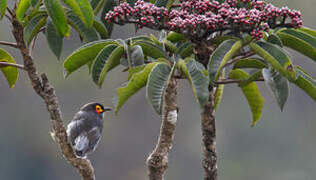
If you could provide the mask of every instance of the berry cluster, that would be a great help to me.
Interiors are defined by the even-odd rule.
[[[110,22],[114,22],[119,24],[130,23],[135,23],[140,27],[147,27],[155,29],[164,29],[174,31],[188,35],[193,38],[207,37],[213,33],[218,31],[229,34],[234,33],[238,35],[245,33],[250,34],[253,38],[258,39],[262,38],[264,31],[268,31],[270,28],[283,27],[288,27],[297,28],[302,26],[301,12],[292,10],[287,7],[277,8],[271,4],[267,4],[263,1],[251,0],[227,0],[223,3],[213,0],[180,0],[180,5],[176,8],[169,11],[163,7],[158,7],[153,4],[138,0],[132,8],[128,3],[123,3],[116,7],[106,15],[105,19]]]

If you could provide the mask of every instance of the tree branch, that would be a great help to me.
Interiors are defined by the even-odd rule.
[[[12,12],[10,8],[6,7],[8,8],[6,8],[9,13],[12,17],[14,17],[14,13]]]
[[[12,21],[12,19],[9,15],[5,14],[4,16],[10,21]]]
[[[26,45],[24,41],[23,27],[17,20],[15,16],[13,16],[12,25],[12,32],[17,43],[17,46],[19,49],[23,59],[25,69],[27,72],[33,88],[38,95],[43,99],[46,105],[47,110],[50,115],[52,126],[52,135],[54,135],[56,143],[58,143],[65,158],[69,163],[77,169],[81,176],[85,180],[95,180],[94,170],[89,160],[76,157],[70,144],[68,143],[66,129],[65,129],[59,104],[54,88],[51,86],[45,73],[39,76],[35,66],[34,61],[30,53],[30,49]]]
[[[0,41],[0,45],[4,45],[9,46],[14,48],[18,48],[17,44],[12,42]]]
[[[9,67],[7,66],[15,67],[20,69],[25,70],[24,66],[19,64],[5,62],[1,62],[0,60],[0,67]]]
[[[232,61],[226,63],[224,66],[224,67],[231,66],[229,65],[234,64],[242,59],[255,55],[255,53],[253,52],[248,52],[240,56],[233,58],[233,60],[230,60]]]
[[[218,174],[217,162],[216,145],[216,136],[215,115],[215,107],[214,103],[215,101],[213,88],[212,87],[209,93],[209,99],[208,101],[205,105],[202,113],[201,114],[201,122],[203,149],[204,159],[203,157],[202,165],[204,169],[204,180],[217,180]]]
[[[150,155],[147,160],[147,164],[149,172],[149,180],[162,180],[165,172],[168,167],[168,154],[172,146],[176,123],[177,122],[178,110],[176,103],[177,91],[177,80],[174,78],[172,78],[166,89],[164,96],[163,103],[164,101],[162,116],[162,121],[159,138],[156,147]]]
[[[200,115],[201,117],[202,142],[203,155],[202,166],[204,170],[204,180],[217,180],[217,176],[218,172],[217,165],[216,142],[216,136],[215,113],[215,106],[214,89],[211,87],[209,87],[209,98],[206,104],[204,105],[203,110]],[[212,48],[204,43],[200,43],[196,45],[194,53],[197,60],[206,66],[208,63],[210,54],[212,54]]]

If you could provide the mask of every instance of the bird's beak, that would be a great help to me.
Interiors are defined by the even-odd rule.
[[[104,107],[104,111],[111,111],[113,109],[110,107]]]

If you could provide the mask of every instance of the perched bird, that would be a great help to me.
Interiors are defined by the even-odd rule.
[[[80,109],[75,115],[72,121],[68,124],[67,128],[67,132],[68,140],[71,144],[75,152],[78,157],[86,157],[86,155],[92,152],[96,149],[102,133],[104,119],[103,121],[103,113],[112,109],[108,107],[105,107],[101,104],[93,102],[84,105]]]

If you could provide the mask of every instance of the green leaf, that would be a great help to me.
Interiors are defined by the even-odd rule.
[[[156,62],[152,62],[154,63],[150,63],[145,66],[144,69],[139,72],[133,74],[129,80],[126,86],[122,87],[117,89],[118,102],[116,105],[115,109],[115,113],[117,113],[119,110],[125,103],[128,99],[146,85],[148,78],[149,75],[153,68],[158,64],[160,63]]]
[[[286,30],[278,31],[277,34],[281,39],[284,45],[301,53],[308,57],[309,57],[315,61],[316,61],[316,37],[314,37],[306,33],[301,31],[297,31],[292,29],[284,29]]]
[[[63,65],[63,66],[65,69],[65,75],[66,77],[70,75],[70,74],[89,62],[94,60],[95,58],[102,49],[106,46],[110,44],[116,44],[118,43],[110,39],[108,40],[102,40],[96,41],[86,44],[83,46],[82,46],[76,50],[70,55],[67,57]]]
[[[52,20],[53,23],[56,29],[59,33],[60,35],[65,36],[69,36],[69,32],[68,27],[69,29],[67,22],[67,18],[64,11],[62,6],[59,0],[44,0],[44,3],[47,10],[48,14]]]
[[[169,76],[171,73],[171,69],[168,64],[163,63],[159,63],[161,64],[158,64],[154,67],[149,75],[146,87],[146,94],[147,98],[155,111],[160,115],[162,110],[163,102],[163,95],[166,88],[168,84]]]
[[[164,39],[163,42],[167,51],[172,52],[170,53],[175,53],[176,52],[178,48],[171,42],[168,40]]]
[[[67,12],[67,15],[69,23],[74,29],[78,32],[85,42],[90,42],[95,41],[99,39],[96,31],[93,27],[91,28],[87,28],[78,16],[77,16],[71,12]]]
[[[91,0],[90,3],[91,6],[94,10],[99,4],[103,4],[101,3],[105,1],[103,0]]]
[[[316,38],[316,30],[306,27],[302,27],[298,29],[295,30],[299,31],[304,32],[315,38]]]
[[[0,21],[2,19],[6,11],[7,5],[7,0],[0,0]]]
[[[167,36],[167,40],[171,41],[172,43],[181,42],[185,41],[186,39],[186,37],[182,34],[171,31],[172,32],[169,32]]]
[[[139,66],[128,68],[128,76],[127,80],[129,81],[133,76],[134,74],[139,72],[143,70],[146,66],[147,65],[143,65]]]
[[[253,68],[258,69],[267,68],[267,65],[260,60],[255,58],[245,58],[240,60],[234,64],[233,69],[242,68]]]
[[[93,61],[90,61],[87,63],[88,69],[89,74],[91,74],[92,70]]]
[[[38,33],[40,29],[41,28],[45,25],[47,17],[45,14],[39,14],[35,16],[28,22],[28,23],[24,29],[24,41],[29,45],[33,39]]]
[[[16,12],[16,16],[18,20],[18,21],[22,22],[24,17],[24,15],[31,5],[30,0],[20,0],[17,7]]]
[[[91,2],[90,2],[92,9],[93,7],[94,15],[97,15],[102,7],[104,6],[106,0],[91,0]]]
[[[295,71],[293,70],[293,66],[289,56],[288,55],[283,49],[276,45],[266,42],[258,42],[256,43],[251,43],[249,44],[250,48],[260,56],[271,65],[275,69],[288,79],[291,81],[295,81],[296,77]]]
[[[17,68],[9,66],[5,67],[0,68],[4,75],[8,83],[10,88],[13,88],[15,85],[18,78],[18,72]],[[11,55],[3,49],[0,48],[0,62],[16,63]]]
[[[265,81],[269,89],[270,89],[274,96],[282,112],[285,104],[289,95],[289,83],[287,79],[283,77],[280,73],[276,72],[274,72],[271,70],[265,68],[261,70]]]
[[[314,79],[301,68],[298,66],[296,66],[295,69],[297,73],[298,77],[295,81],[294,83],[303,90],[315,101],[316,101],[316,80]]]
[[[41,0],[31,0],[31,3],[32,7],[36,7]]]
[[[129,5],[130,3],[131,7],[134,7],[135,3],[139,0],[126,0]]]
[[[46,39],[50,48],[53,52],[57,58],[58,59],[59,59],[62,51],[63,43],[63,37],[60,35],[59,35],[52,22],[49,18],[47,21],[46,29],[45,33]]]
[[[156,6],[159,7],[166,7],[166,6],[168,2],[168,0],[156,0],[155,3]]]
[[[181,60],[178,61],[178,66],[180,70],[185,76],[189,81],[192,88],[195,99],[197,100],[199,104],[202,110],[204,106],[208,100],[209,96],[209,92],[208,87],[209,83],[208,76],[207,76],[202,72],[206,70],[205,69],[201,64],[196,61],[192,59],[185,63],[185,61]]]
[[[283,47],[283,44],[280,38],[274,34],[270,34],[267,40],[267,42],[269,42],[273,44],[275,44],[281,47]]]
[[[136,36],[128,38],[126,41],[129,42],[136,43],[134,42],[141,41],[146,41],[150,43],[154,43],[154,42],[150,37],[143,35],[139,35],[141,36]]]
[[[256,81],[257,80],[262,77],[262,74],[261,70],[259,70],[249,76],[248,78],[243,81],[239,83],[239,86],[246,86],[252,82]]]
[[[141,46],[140,45],[136,45],[134,46],[129,50],[131,51],[130,54],[130,59],[133,67],[134,66],[138,66],[144,64],[144,54]]]
[[[211,55],[209,60],[208,67],[209,77],[212,84],[214,84],[215,81],[217,81],[224,66],[228,61],[228,60],[232,58],[232,56],[242,48],[242,42],[241,40],[237,41],[236,40],[228,39],[223,42],[215,49]]]
[[[176,0],[156,0],[155,5],[158,7],[165,7],[166,9],[170,9],[170,8],[174,2]]]
[[[109,71],[114,68],[118,65],[120,64],[120,59],[124,52],[124,48],[121,46],[119,46],[112,44],[105,46],[99,53],[96,57],[93,64],[92,73],[93,81],[100,87],[102,86],[104,79]]]
[[[86,26],[87,28],[91,28],[93,24],[94,18],[94,13],[92,8],[88,0],[63,0],[63,1],[69,8],[73,10],[73,11],[81,20]]]
[[[218,36],[217,36],[211,39],[210,42],[213,44],[218,46],[222,43],[227,40],[234,40],[238,41],[239,39],[237,37],[224,35],[220,35]]]
[[[176,53],[177,54],[179,54],[183,59],[187,57],[188,57],[193,54],[193,44],[190,42],[185,42],[181,44],[178,49]]]
[[[168,56],[164,50],[160,47],[152,43],[145,41],[136,41],[133,45],[133,46],[135,45],[139,45],[141,46],[143,51],[146,56],[149,56],[156,59],[161,57],[166,58],[168,58]]]
[[[221,103],[224,90],[224,84],[220,84],[216,89],[215,93],[214,94],[214,99],[215,97],[214,104],[214,108],[216,109],[218,108],[220,103]],[[224,68],[221,74],[220,79],[222,78],[223,80],[225,77],[225,70]]]
[[[255,82],[253,82],[245,86],[240,87],[247,100],[251,110],[253,118],[252,122],[252,126],[253,126],[257,123],[261,116],[262,110],[262,108],[264,104],[264,99],[260,93],[258,88]],[[236,69],[231,71],[230,70],[229,76],[230,78],[238,80],[241,79],[246,79],[249,77],[247,73],[244,71],[240,69]]]
[[[107,39],[109,37],[108,34],[107,30],[104,26],[101,21],[96,18],[95,17],[93,24],[93,26],[95,29],[99,34],[102,39]]]
[[[101,18],[101,20],[105,26],[108,32],[109,36],[111,36],[112,31],[113,27],[113,23],[110,23],[105,20],[105,17],[107,13],[115,7],[115,0],[105,0],[105,1],[101,15],[100,20]]]

